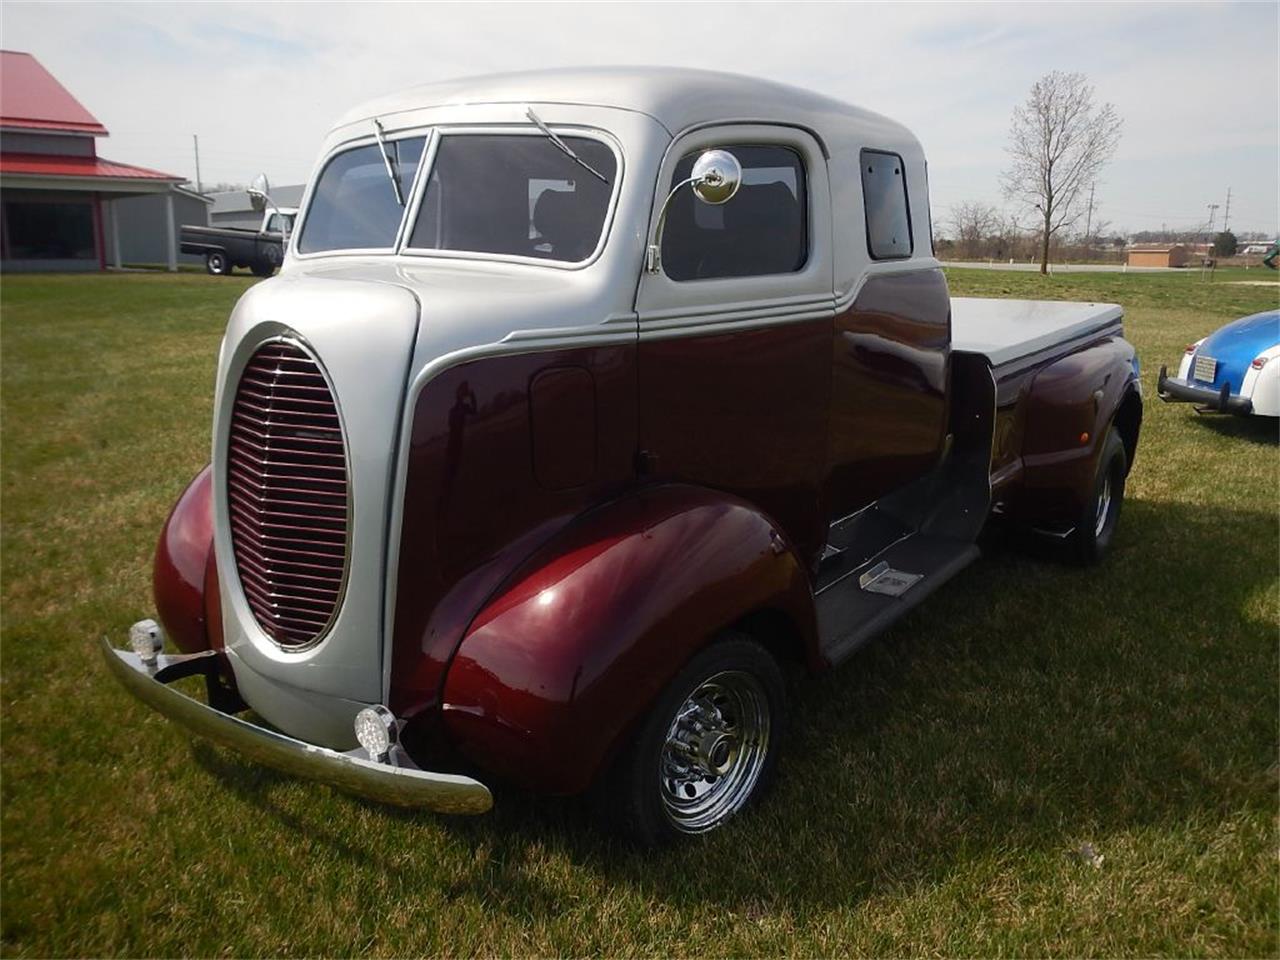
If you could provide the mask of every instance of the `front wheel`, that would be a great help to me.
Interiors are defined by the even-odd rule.
[[[709,833],[746,807],[766,787],[775,766],[786,715],[785,685],[780,669],[771,655],[760,644],[735,633],[713,644],[694,657],[660,695],[630,747],[622,757],[597,798],[607,819],[635,839],[648,845],[681,836]]]
[[[206,254],[206,269],[209,274],[219,276],[229,275],[232,270],[231,264],[225,253],[221,251],[211,251]]]
[[[1081,515],[1068,543],[1078,562],[1097,563],[1109,548],[1117,526],[1125,491],[1128,462],[1123,442],[1115,430],[1110,429],[1106,438],[1095,475],[1093,496]]]

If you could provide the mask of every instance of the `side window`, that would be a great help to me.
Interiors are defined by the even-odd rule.
[[[723,205],[709,205],[696,199],[691,189],[682,189],[671,202],[664,230],[661,255],[662,270],[676,281],[792,273],[802,269],[808,257],[808,204],[803,160],[796,151],[783,146],[727,144],[743,167],[743,183],[735,197]],[[688,178],[700,150],[682,157],[675,170],[670,187]]]
[[[868,249],[872,258],[877,260],[905,258],[911,256],[913,248],[912,233],[908,206],[904,164],[901,157],[894,153],[865,149],[860,153]]]

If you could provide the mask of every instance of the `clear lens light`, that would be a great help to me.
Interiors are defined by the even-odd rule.
[[[156,663],[158,655],[163,649],[164,637],[163,630],[156,621],[149,619],[137,622],[131,626],[129,634],[130,647],[144,664],[152,665]]]
[[[362,709],[355,717],[354,729],[357,740],[367,753],[371,759],[384,762],[388,759],[391,747],[396,741],[396,720],[391,711],[385,706],[379,705]]]

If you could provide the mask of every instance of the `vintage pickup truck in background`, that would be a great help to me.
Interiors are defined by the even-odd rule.
[[[275,208],[263,211],[263,219],[259,229],[203,227],[183,225],[180,230],[180,245],[182,253],[205,256],[206,272],[215,275],[229,275],[235,267],[247,267],[258,277],[270,277],[283,262],[284,250],[297,211],[293,208]]]
[[[1116,305],[953,299],[932,249],[924,151],[908,130],[881,116],[787,86],[696,70],[614,70],[539,72],[438,84],[374,102],[348,115],[327,139],[280,277],[251,288],[233,311],[220,355],[211,462],[180,498],[160,539],[154,575],[157,616],[130,629],[132,652],[103,647],[107,664],[132,693],[193,731],[266,763],[381,801],[473,814],[490,808],[488,780],[564,795],[593,789],[602,811],[643,840],[714,830],[758,793],[777,761],[787,709],[782,670],[789,662],[817,670],[840,662],[979,556],[974,541],[992,513],[1054,536],[1078,559],[1095,560],[1111,543],[1142,420],[1136,360]],[[207,678],[208,706],[168,685],[194,673]],[[160,653],[166,635],[184,654]]]

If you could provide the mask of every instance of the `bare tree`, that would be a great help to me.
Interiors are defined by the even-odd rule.
[[[957,245],[959,256],[964,257],[981,256],[984,243],[997,229],[1000,223],[1000,213],[994,206],[980,202],[966,202],[952,206],[948,223]]]
[[[1083,74],[1053,71],[1038,79],[1025,102],[1014,109],[1007,151],[1012,162],[1001,178],[1005,196],[1036,210],[1040,224],[1041,273],[1047,273],[1050,240],[1059,230],[1074,223],[1082,214],[1082,202],[1097,174],[1113,154],[1120,137],[1121,121],[1110,102],[1095,108],[1094,90]]]

